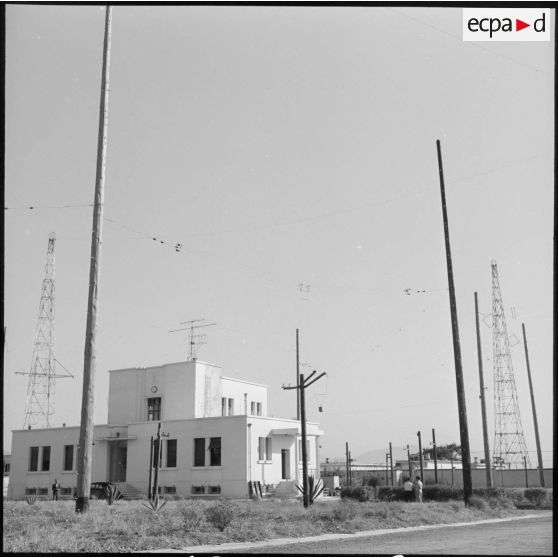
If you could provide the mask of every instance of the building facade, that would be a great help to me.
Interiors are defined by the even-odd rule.
[[[301,429],[299,420],[268,417],[267,386],[223,376],[220,367],[196,360],[152,367],[115,370],[109,372],[108,424],[95,425],[91,482],[108,481],[118,484],[122,490],[147,495],[151,458],[151,439],[156,436],[159,423],[163,434],[159,459],[159,486],[162,494],[174,494],[186,497],[216,497],[243,498],[249,495],[249,483],[256,481],[272,492],[280,483],[302,480]],[[55,478],[62,487],[61,496],[73,496],[76,486],[76,461],[80,426],[13,431],[11,461],[18,466],[12,466],[8,491],[8,498],[19,499],[31,494],[47,496]],[[322,434],[316,423],[307,423],[308,473],[319,476],[319,439]]]

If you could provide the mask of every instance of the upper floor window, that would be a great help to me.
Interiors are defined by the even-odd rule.
[[[38,471],[39,450],[39,446],[32,446],[31,448],[30,446],[29,457],[29,471]]]
[[[257,402],[257,416],[262,416],[262,404],[261,402]]]
[[[50,453],[51,447],[49,446],[43,446],[42,449],[42,455],[41,470],[44,471],[49,471],[50,469]]]
[[[222,416],[227,416],[227,409],[228,411],[227,402],[227,398],[223,397],[222,397]]]
[[[63,471],[73,471],[73,465],[74,445],[65,445],[63,455]]]
[[[230,398],[228,400],[228,414],[229,416],[233,416],[234,414],[234,399]]]
[[[254,415],[256,414],[256,402],[252,401],[251,404],[251,414]]]
[[[221,437],[214,437],[210,439],[210,443],[208,448],[210,456],[210,466],[221,466]]]
[[[194,438],[194,467],[205,467],[205,438]]]
[[[4,463],[4,474],[9,474],[10,472],[10,463]]]
[[[147,398],[147,421],[161,421],[161,397],[156,397],[152,398]]]

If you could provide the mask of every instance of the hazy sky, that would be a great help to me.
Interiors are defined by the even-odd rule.
[[[186,359],[187,334],[168,332],[183,321],[204,318],[219,325],[205,329],[209,339],[198,358],[223,366],[223,374],[268,384],[270,414],[282,417],[295,415],[295,394],[280,387],[295,380],[295,329],[300,327],[302,371],[326,371],[328,376],[308,389],[308,416],[323,426],[322,457],[342,456],[348,440],[354,457],[376,448],[414,444],[419,429],[427,446],[434,427],[438,444],[460,441],[435,139],[442,143],[472,455],[483,457],[473,293],[477,290],[483,317],[491,312],[491,257],[497,261],[509,333],[521,339],[521,322],[525,322],[545,461],[550,465],[552,445],[553,333],[553,43],[468,43],[461,40],[462,11],[454,8],[423,8],[118,6],[114,7],[105,214],[100,291],[95,422],[106,422],[109,369],[154,365]],[[6,10],[6,145],[5,294],[4,448],[9,450],[12,429],[22,428],[28,377],[13,374],[29,370],[49,233],[56,231],[56,356],[76,377],[56,382],[55,423],[78,424],[80,413],[92,208],[38,208],[93,203],[104,10],[95,6],[8,6]],[[537,461],[523,345],[511,348],[522,421],[533,464]],[[482,334],[491,446],[493,441],[492,331],[483,323]]]

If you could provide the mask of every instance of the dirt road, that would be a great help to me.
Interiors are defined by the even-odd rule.
[[[493,555],[512,556],[516,555],[527,556],[552,556],[552,517],[545,517],[524,519],[506,522],[458,527],[443,527],[430,530],[383,535],[345,540],[324,541],[268,547],[264,549],[243,549],[241,554],[246,555],[253,553],[259,554],[263,551],[266,555],[289,554],[301,556],[311,554],[321,555],[334,554],[382,554],[393,555],[400,554],[429,555],[469,555],[482,556]]]

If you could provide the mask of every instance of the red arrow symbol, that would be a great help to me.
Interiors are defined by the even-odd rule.
[[[527,23],[521,20],[516,18],[516,32],[526,28],[531,26]]]

